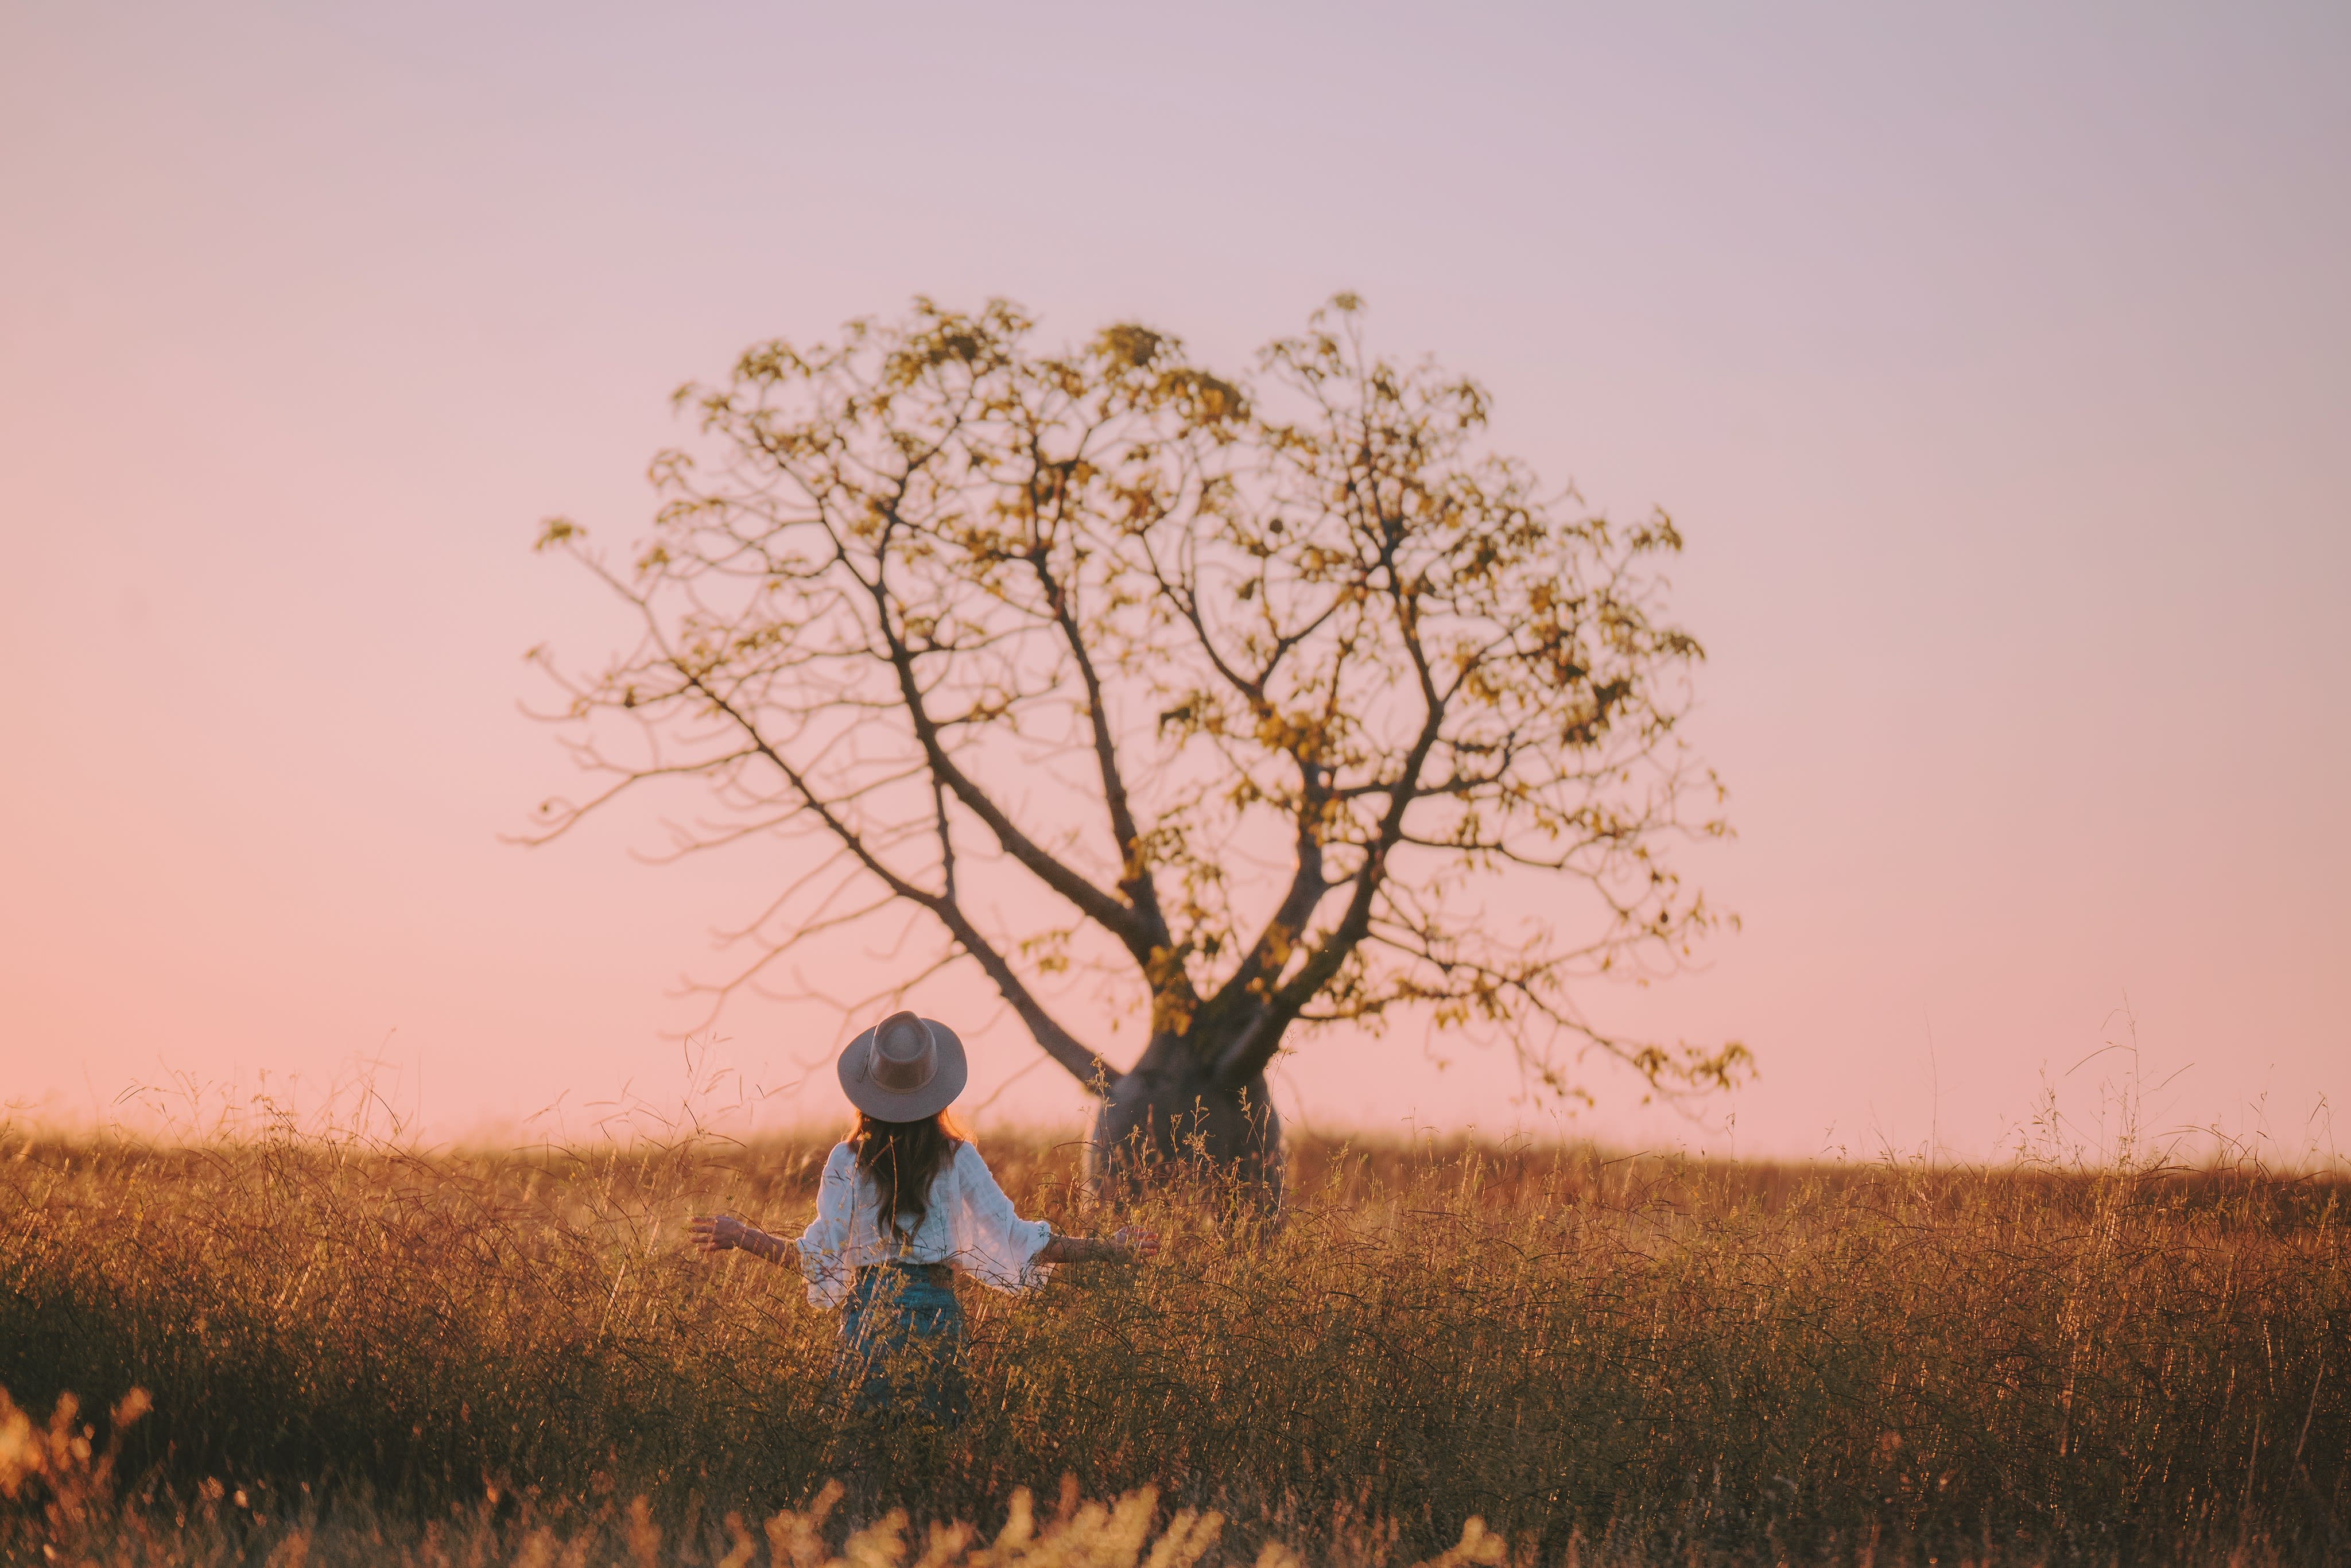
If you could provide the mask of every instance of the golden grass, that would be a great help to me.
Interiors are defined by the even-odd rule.
[[[502,1518],[496,1490],[449,1521],[391,1519],[378,1510],[273,1519],[241,1488],[232,1497],[215,1478],[198,1483],[192,1504],[165,1521],[151,1502],[124,1501],[113,1486],[110,1456],[96,1458],[70,1396],[39,1428],[0,1393],[0,1499],[33,1505],[0,1518],[0,1556],[71,1563],[121,1568],[214,1568],[257,1560],[270,1568],[397,1563],[402,1568],[474,1568],[510,1561],[517,1568],[585,1568],[591,1562],[653,1568],[674,1562],[724,1568],[1193,1568],[1219,1546],[1226,1521],[1217,1511],[1179,1509],[1162,1521],[1156,1488],[1138,1488],[1110,1504],[1080,1500],[1074,1477],[1064,1476],[1057,1511],[1040,1521],[1029,1489],[1017,1488],[992,1541],[967,1522],[933,1522],[918,1533],[903,1506],[860,1524],[836,1514],[847,1489],[829,1481],[807,1508],[779,1510],[754,1529],[735,1511],[712,1526],[689,1508],[681,1532],[665,1531],[646,1496],[590,1511],[568,1528],[536,1522],[527,1503]],[[1495,1568],[1532,1555],[1471,1518],[1456,1544],[1416,1568]],[[1329,1559],[1348,1568],[1374,1568],[1389,1559],[1393,1532],[1363,1527],[1333,1532]],[[1302,1568],[1296,1551],[1270,1539],[1257,1547],[1256,1568]],[[144,1413],[136,1398],[113,1415],[118,1429]]]
[[[1171,1234],[1170,1255],[1153,1268],[1077,1270],[1030,1299],[971,1294],[973,1416],[959,1434],[845,1430],[825,1398],[832,1322],[805,1306],[794,1276],[744,1259],[711,1267],[683,1250],[684,1216],[722,1204],[788,1233],[806,1218],[825,1146],[817,1141],[424,1154],[341,1137],[278,1134],[176,1148],[0,1137],[0,1383],[37,1411],[70,1391],[100,1405],[152,1394],[153,1413],[123,1427],[70,1413],[59,1430],[128,1486],[72,1533],[47,1514],[63,1493],[27,1470],[0,1510],[0,1557],[34,1562],[42,1544],[113,1563],[397,1560],[432,1564],[674,1563],[900,1568],[958,1540],[931,1568],[1069,1561],[1128,1568],[1218,1516],[1203,1563],[1484,1562],[2340,1560],[2351,1548],[2351,1294],[2339,1185],[2242,1170],[2079,1173],[1694,1165],[1539,1147],[1299,1145],[1280,1221],[1200,1193],[1159,1196],[1118,1217],[1079,1215],[1072,1146],[991,1138],[989,1157],[1023,1208],[1081,1228],[1134,1217]],[[1063,1497],[1059,1527],[1003,1545],[1019,1488]],[[846,1504],[817,1517],[831,1476],[854,1482]]]

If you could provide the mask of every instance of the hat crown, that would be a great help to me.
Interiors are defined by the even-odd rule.
[[[968,1061],[962,1041],[951,1025],[901,1009],[862,1030],[839,1052],[836,1071],[843,1094],[862,1114],[885,1122],[903,1123],[925,1120],[941,1112],[961,1093],[968,1080]]]
[[[938,1052],[929,1027],[913,1011],[901,1011],[884,1019],[876,1029],[869,1061],[869,1075],[877,1085],[894,1093],[909,1093],[926,1086],[938,1071]]]

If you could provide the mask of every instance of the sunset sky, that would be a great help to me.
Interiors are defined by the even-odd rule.
[[[361,1072],[432,1137],[511,1128],[545,1106],[573,1134],[626,1096],[670,1105],[686,1090],[678,978],[719,971],[711,929],[751,915],[789,865],[779,850],[658,868],[651,807],[534,851],[507,841],[569,777],[524,650],[594,663],[626,630],[582,574],[528,548],[549,513],[625,542],[650,517],[645,459],[680,434],[666,395],[765,336],[818,337],[847,317],[1009,295],[1066,337],[1138,318],[1231,367],[1343,287],[1363,294],[1375,346],[1479,375],[1496,394],[1495,442],[1615,515],[1667,507],[1687,536],[1673,601],[1709,652],[1690,738],[1729,784],[1737,840],[1683,856],[1685,873],[1745,920],[1682,979],[1589,998],[1599,1016],[1669,1039],[1744,1039],[1761,1077],[1693,1115],[1638,1106],[1637,1082],[1593,1064],[1597,1107],[1565,1122],[1522,1103],[1507,1058],[1396,1036],[1311,1039],[1279,1069],[1281,1104],[1311,1127],[1522,1127],[1746,1155],[2001,1155],[2053,1090],[2074,1140],[2111,1147],[2136,1071],[2147,1130],[2213,1127],[2288,1159],[2351,1144],[2351,10],[2340,5],[2169,6],[127,5],[19,0],[0,10],[0,1103],[56,1122],[120,1115],[133,1084],[194,1083],[214,1104],[265,1088],[308,1104]],[[743,1005],[703,1045],[765,1125],[839,1114],[830,1016]],[[1032,1046],[967,982],[924,998],[967,1028],[987,1116],[1075,1123],[1082,1097]]]

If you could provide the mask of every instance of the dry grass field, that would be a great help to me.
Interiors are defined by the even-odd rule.
[[[825,1397],[832,1321],[807,1307],[795,1276],[740,1257],[713,1266],[683,1248],[685,1216],[722,1206],[789,1233],[806,1219],[825,1147],[818,1141],[422,1153],[350,1137],[283,1132],[165,1147],[0,1137],[0,1556],[5,1563],[528,1564],[841,1568],[1417,1563],[2342,1562],[2351,1557],[2351,1263],[2341,1184],[2242,1170],[2105,1172],[1695,1165],[1545,1146],[1296,1145],[1290,1202],[1278,1219],[1202,1192],[1145,1200],[1138,1217],[1171,1235],[1168,1255],[1145,1269],[1069,1268],[1048,1291],[1015,1301],[970,1291],[974,1414],[958,1433],[848,1430]],[[1083,1230],[1113,1220],[1081,1212],[1071,1145],[998,1136],[985,1146],[1021,1207]]]

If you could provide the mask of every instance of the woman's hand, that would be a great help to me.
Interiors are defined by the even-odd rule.
[[[1100,1261],[1131,1263],[1156,1255],[1160,1248],[1156,1233],[1132,1227],[1120,1229],[1109,1238],[1095,1238],[1052,1236],[1036,1256],[1036,1261],[1050,1264]]]
[[[697,1249],[705,1255],[713,1255],[744,1246],[752,1229],[743,1222],[730,1216],[696,1216],[691,1219],[689,1228]]]

